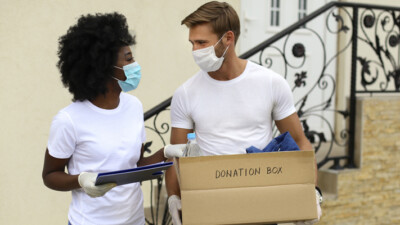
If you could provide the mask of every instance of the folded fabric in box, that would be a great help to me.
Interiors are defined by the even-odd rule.
[[[271,141],[263,150],[261,150],[253,146],[251,146],[245,150],[248,153],[254,153],[269,152],[288,151],[295,151],[300,150],[294,139],[292,137],[289,132],[285,132],[272,140]]]

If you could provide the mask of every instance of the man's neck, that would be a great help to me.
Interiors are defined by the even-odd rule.
[[[219,70],[212,72],[208,72],[208,73],[213,79],[223,81],[231,80],[241,75],[244,71],[246,67],[247,61],[239,58],[235,56],[230,58],[230,59],[226,58],[225,61]]]

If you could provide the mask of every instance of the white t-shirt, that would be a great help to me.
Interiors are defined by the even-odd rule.
[[[178,88],[174,94],[171,105],[171,125],[176,128],[195,129],[197,142],[206,155],[242,154],[246,153],[245,149],[252,146],[262,149],[272,140],[272,128],[273,120],[281,120],[296,112],[293,101],[292,93],[288,84],[285,79],[278,74],[264,67],[258,65],[248,60],[245,70],[240,76],[228,81],[219,81],[212,78],[204,71],[200,71]]]
[[[136,97],[121,92],[120,102],[117,108],[109,110],[99,108],[88,101],[74,102],[59,112],[54,118],[51,126],[48,144],[48,148],[50,155],[56,158],[70,158],[68,169],[69,174],[75,175],[81,172],[106,172],[125,169],[135,168],[140,157],[142,144],[145,140],[145,135],[142,104]],[[68,220],[74,225],[100,225],[104,224],[123,225],[141,225],[145,224],[143,205],[143,197],[139,182],[115,187],[108,192],[103,197],[91,198],[81,189],[72,190],[72,200],[69,211]]]

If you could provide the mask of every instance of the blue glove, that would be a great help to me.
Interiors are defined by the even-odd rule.
[[[294,140],[291,136],[289,132],[285,132],[272,140],[271,141],[263,150],[261,150],[253,146],[251,146],[245,150],[248,153],[253,153],[268,152],[287,151],[295,151],[300,150],[298,146]]]

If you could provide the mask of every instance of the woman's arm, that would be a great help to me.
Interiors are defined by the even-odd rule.
[[[169,158],[178,157],[182,157],[183,152],[186,146],[186,144],[177,144],[167,145],[162,148],[152,155],[148,157],[144,157],[144,146],[142,143],[141,154],[139,161],[137,162],[137,166],[143,166],[160,162],[165,161]]]
[[[42,178],[44,183],[48,188],[59,191],[69,191],[75,189],[80,188],[78,181],[78,175],[70,175],[65,172],[65,168],[70,158],[64,159],[60,159],[52,157],[49,153],[47,148],[46,150],[43,169],[42,174]]]
[[[148,157],[144,157],[144,146],[142,143],[141,154],[139,161],[138,160],[137,165],[138,167],[152,164],[160,162],[165,161],[168,159],[164,157],[164,148],[163,148],[159,150],[155,153]]]

